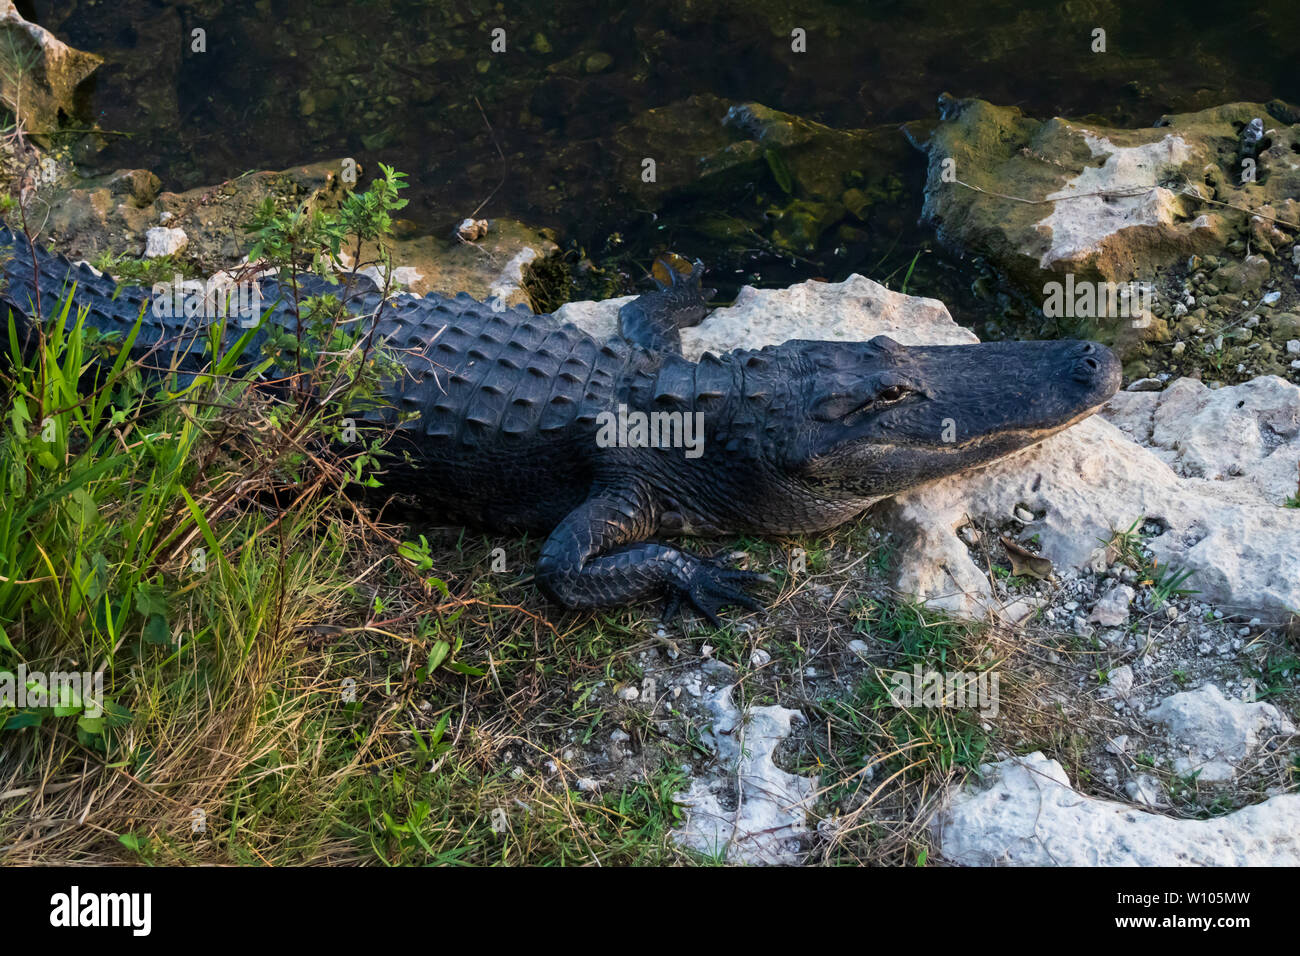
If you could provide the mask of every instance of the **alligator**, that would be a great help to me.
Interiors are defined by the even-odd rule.
[[[656,287],[619,309],[619,335],[603,341],[554,317],[482,303],[467,295],[384,295],[369,283],[357,283],[346,306],[396,357],[401,371],[384,382],[382,408],[358,412],[359,419],[386,424],[383,493],[408,496],[433,514],[484,529],[545,535],[534,579],[558,604],[578,610],[665,597],[665,619],[686,602],[717,626],[722,608],[762,608],[750,592],[768,577],[657,539],[682,535],[791,535],[823,531],[853,518],[883,498],[1008,455],[1050,436],[1095,412],[1120,386],[1120,364],[1107,347],[1088,341],[1012,341],[954,346],[904,346],[883,335],[864,342],[793,341],[688,360],[681,354],[680,329],[702,322],[708,311],[702,264],[674,257],[658,264]],[[174,374],[196,375],[209,360],[195,319],[157,317],[150,290],[124,285],[3,232],[0,245],[9,249],[3,298],[24,336],[33,331],[36,297],[54,304],[76,283],[74,302],[87,309],[89,326],[125,335],[142,318],[133,353],[165,357]],[[271,303],[248,351],[254,353],[271,326],[296,331],[297,315],[278,278],[261,278],[262,299]],[[329,291],[319,278],[298,277],[305,295]]]

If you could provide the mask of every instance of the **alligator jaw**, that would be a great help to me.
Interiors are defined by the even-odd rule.
[[[1009,430],[1001,434],[973,439],[969,445],[957,446],[954,450],[969,450],[1006,437],[1015,445],[1015,449],[1005,454],[1014,454],[1014,450],[1019,450],[1037,445],[1049,438],[1060,433],[1097,413],[1109,400],[1109,398],[1092,406],[1059,425],[1039,430]]]
[[[817,352],[825,368],[819,374],[834,384],[816,393],[827,397],[814,407],[806,443],[794,449],[795,473],[825,498],[842,500],[886,497],[980,465],[1042,441],[1092,414],[1109,400],[1120,385],[1120,362],[1107,348],[1092,342],[1010,342],[957,346],[902,347],[891,341],[883,347],[876,340],[837,353],[820,343]]]

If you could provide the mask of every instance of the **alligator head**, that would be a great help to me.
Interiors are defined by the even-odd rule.
[[[832,500],[880,498],[993,460],[1047,438],[1096,411],[1120,387],[1120,363],[1111,351],[1097,343],[1081,341],[1004,342],[951,346],[902,346],[883,335],[864,343],[790,342],[781,348],[797,347],[809,365],[802,384],[809,414],[808,424],[784,450],[786,472],[822,497]]]

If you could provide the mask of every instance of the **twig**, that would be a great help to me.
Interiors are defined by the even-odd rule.
[[[482,202],[470,213],[468,218],[472,218],[486,205],[505,183],[509,175],[508,161],[497,139],[495,132],[488,119],[476,95],[474,101],[482,117],[491,139],[503,163],[503,172],[501,180]]]
[[[1067,200],[1093,197],[1114,198],[1131,198],[1150,191],[1153,187],[1134,187],[1128,191],[1099,191],[1038,199],[1029,199],[984,189],[960,180],[953,180],[957,184],[978,192],[997,197],[1026,204],[1037,205]]]
[[[1094,197],[1109,198],[1132,198],[1149,192],[1158,187],[1133,187],[1127,190],[1104,190],[1037,199],[1030,199],[989,190],[960,180],[952,180],[958,185],[983,194],[1031,205],[1038,205],[1068,200]],[[1205,197],[1187,184],[1177,193],[1200,201],[1235,209],[1281,225],[1291,229],[1300,230],[1300,224],[1277,218],[1239,205]]]

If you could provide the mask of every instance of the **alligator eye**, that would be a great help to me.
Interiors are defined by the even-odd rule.
[[[893,402],[902,398],[908,393],[908,389],[903,386],[895,385],[884,389],[879,392],[877,396],[878,400],[888,402]]]

